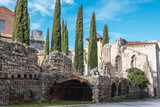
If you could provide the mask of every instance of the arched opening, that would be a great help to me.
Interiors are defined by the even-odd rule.
[[[127,86],[127,94],[129,94],[129,86]]]
[[[18,78],[21,78],[21,74],[18,74]]]
[[[122,92],[122,87],[121,83],[119,83],[118,90],[118,95],[121,96]]]
[[[117,71],[122,69],[122,61],[120,56],[119,55],[116,57],[115,64],[115,68]]]
[[[24,78],[27,78],[27,76],[28,75],[24,74]]]
[[[114,82],[112,85],[111,93],[111,97],[114,97],[116,94],[116,84]]]
[[[69,80],[71,81],[62,82],[64,83],[54,84],[53,86],[50,90],[49,94],[50,94],[52,99],[57,100],[61,100],[76,101],[92,101],[92,90],[88,84],[84,82],[82,84],[80,81],[76,80]]]
[[[29,74],[29,78],[32,79],[32,74]]]
[[[131,58],[131,68],[136,67],[136,56],[134,54]]]

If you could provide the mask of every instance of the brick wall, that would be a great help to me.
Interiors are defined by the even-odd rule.
[[[11,34],[12,35],[13,28],[14,14],[15,13],[9,14],[8,14],[4,12],[7,8],[2,7],[0,8],[4,8],[0,10],[0,20],[4,20],[5,22],[5,32],[0,32],[0,33]],[[8,9],[7,11],[9,11]],[[11,11],[10,10],[10,12],[11,12]]]

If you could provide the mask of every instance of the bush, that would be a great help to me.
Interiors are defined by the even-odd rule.
[[[127,70],[128,74],[128,78],[130,79],[131,83],[135,85],[140,87],[141,89],[146,88],[149,83],[149,82],[144,72],[141,70],[137,68],[131,68]]]

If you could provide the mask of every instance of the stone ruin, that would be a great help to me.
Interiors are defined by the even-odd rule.
[[[24,103],[43,102],[47,102],[60,100],[83,101],[87,101],[104,102],[117,99],[124,99],[128,97],[130,98],[134,96],[140,97],[139,89],[136,92],[131,90],[132,89],[127,79],[105,76],[86,76],[88,77],[81,76],[75,72],[72,62],[70,58],[64,55],[59,52],[53,52],[48,55],[41,68],[38,64],[37,52],[34,48],[26,46],[22,44],[13,42],[8,43],[0,40],[0,105],[7,105]]]

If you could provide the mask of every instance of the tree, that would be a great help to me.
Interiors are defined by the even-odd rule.
[[[149,82],[144,72],[141,70],[137,68],[131,68],[127,70],[128,74],[128,78],[130,79],[131,83],[135,85],[140,87],[141,89],[146,88],[149,83]]]
[[[62,29],[61,42],[61,52],[65,54],[66,55],[68,55],[68,32],[67,27],[67,23],[66,21],[64,26],[64,20],[62,20]]]
[[[61,51],[61,5],[60,0],[57,0],[55,5],[54,16],[53,25],[52,32],[51,47],[51,51]]]
[[[13,33],[12,40],[15,41],[27,44],[28,46],[29,44],[30,28],[30,22],[28,10],[27,6],[28,4],[27,0],[17,0],[17,3],[15,8],[14,21]]]
[[[97,41],[96,34],[97,36],[96,27],[95,12],[93,12],[92,19],[90,25],[90,30],[89,43],[88,58],[88,64],[90,67],[90,69],[94,69],[94,68],[98,67],[98,63],[97,48]]]
[[[107,23],[104,27],[103,34],[103,46],[108,43],[109,43],[109,37],[108,32],[108,28]]]
[[[82,5],[81,5],[78,11],[76,25],[76,35],[75,39],[76,37],[75,44],[75,51],[74,64],[76,71],[82,74],[84,69],[84,65],[83,54],[83,12]]]
[[[47,30],[47,34],[45,47],[44,60],[48,54],[49,56],[49,27]]]

